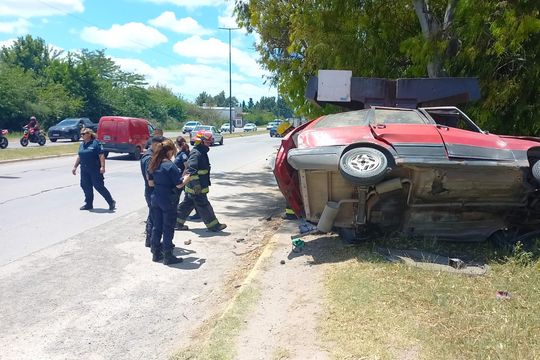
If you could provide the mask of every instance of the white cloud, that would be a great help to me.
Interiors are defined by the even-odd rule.
[[[112,58],[125,71],[134,72],[145,76],[147,81],[151,85],[160,84],[169,87],[176,93],[181,95],[192,102],[201,92],[205,91],[212,95],[216,95],[223,90],[228,95],[229,83],[229,72],[220,68],[206,65],[188,64],[175,65],[164,67],[153,67],[146,63],[138,59],[118,58]],[[250,78],[237,74],[233,74],[232,79],[232,95],[240,101],[244,100],[246,101],[251,97],[256,101],[263,96],[275,96],[275,90],[264,84],[263,86],[261,77]]]
[[[201,7],[219,6],[227,3],[227,0],[145,0],[148,2],[159,4],[170,4],[191,9]]]
[[[185,40],[177,42],[173,47],[174,52],[182,56],[194,59],[196,62],[204,64],[228,64],[229,56],[229,45],[216,38],[212,38],[205,40],[197,36],[193,36]],[[231,51],[231,56],[232,62],[236,67],[249,76],[260,76],[261,70],[255,59],[247,53],[232,46]]]
[[[59,15],[65,15],[71,13],[81,13],[84,11],[83,0],[49,0],[45,1],[33,0],[0,0],[0,16],[12,16],[26,18]]]
[[[176,14],[170,11],[166,11],[156,18],[149,20],[150,24],[155,26],[171,30],[175,32],[183,34],[196,35],[205,35],[213,33],[211,30],[203,28],[196,20],[190,17],[176,19]]]
[[[0,33],[4,33],[13,34],[19,35],[28,33],[30,22],[27,20],[23,18],[19,18],[18,20],[9,22],[0,22]]]
[[[167,37],[154,28],[141,23],[128,23],[123,25],[114,24],[110,29],[106,30],[95,27],[85,27],[81,34],[81,38],[88,42],[104,46],[108,48],[131,50],[138,51],[156,46],[156,45],[167,42]]]
[[[0,48],[5,47],[9,47],[17,40],[14,38],[10,39],[8,39],[6,40],[0,41]]]
[[[228,2],[227,7],[223,10],[222,14],[218,16],[218,27],[238,28],[234,14],[234,2],[230,1],[232,2]],[[236,32],[241,31],[239,32],[246,33],[245,29],[240,29],[235,31]]]

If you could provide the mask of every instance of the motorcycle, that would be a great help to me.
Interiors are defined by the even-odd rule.
[[[7,148],[8,144],[8,141],[7,136],[9,132],[7,129],[1,129],[0,132],[0,149],[4,149]]]
[[[25,147],[27,146],[29,142],[36,143],[37,143],[41,146],[45,145],[46,141],[46,138],[44,132],[40,130],[38,132],[37,130],[32,128],[28,130],[28,126],[24,126],[23,129],[23,135],[20,141],[21,146]]]

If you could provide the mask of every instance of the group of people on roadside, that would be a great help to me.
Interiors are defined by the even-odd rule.
[[[151,144],[141,159],[141,172],[145,181],[145,197],[149,210],[146,227],[146,240],[145,245],[150,248],[152,255],[152,261],[168,265],[182,262],[182,258],[173,255],[174,244],[172,242],[175,230],[189,230],[185,223],[189,215],[195,208],[209,231],[217,232],[225,229],[226,225],[219,222],[207,197],[210,184],[210,164],[208,156],[209,147],[213,142],[212,133],[201,131],[194,135],[194,147],[191,151],[184,137],[179,136],[175,142],[160,135],[156,135],[151,138]],[[180,204],[182,189],[186,194]]]
[[[189,230],[185,223],[194,208],[209,231],[218,232],[224,230],[227,226],[218,221],[207,196],[210,184],[210,164],[208,156],[209,147],[214,141],[211,132],[201,131],[194,135],[194,146],[191,150],[185,138],[181,136],[177,137],[175,142],[163,136],[162,130],[157,129],[147,143],[147,148],[140,161],[141,172],[145,183],[144,195],[149,211],[146,223],[146,246],[150,247],[153,261],[168,265],[182,262],[182,259],[173,255],[174,244],[172,242],[175,230]],[[80,210],[93,210],[94,188],[108,202],[110,211],[116,210],[116,202],[104,184],[105,158],[103,147],[92,130],[84,127],[80,132],[83,137],[72,172],[74,176],[80,164],[80,184],[85,196],[85,202]],[[181,190],[185,190],[183,201],[180,204]]]

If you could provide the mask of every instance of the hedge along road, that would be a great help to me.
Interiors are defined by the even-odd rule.
[[[78,179],[70,173],[75,156],[15,163],[0,164],[0,186],[2,193],[0,204],[0,291],[3,295],[0,299],[0,332],[5,335],[0,340],[3,359],[37,358],[58,359],[87,358],[146,359],[163,358],[185,341],[188,330],[198,327],[208,314],[226,303],[220,290],[232,272],[241,267],[242,254],[249,254],[250,239],[259,236],[260,231],[248,231],[259,224],[259,219],[273,210],[279,212],[283,200],[277,190],[273,176],[266,167],[268,156],[279,144],[279,140],[264,135],[225,140],[225,145],[212,147],[210,153],[213,182],[209,196],[219,220],[229,225],[225,233],[217,234],[207,232],[202,223],[189,223],[191,231],[175,233],[176,253],[186,260],[176,268],[153,263],[148,249],[144,247],[143,223],[146,213],[139,163],[122,156],[112,156],[107,160],[106,184],[117,201],[118,209],[114,213],[107,211],[105,202],[97,193],[93,212],[78,210],[83,198]],[[185,240],[193,241],[191,245],[184,245]]]

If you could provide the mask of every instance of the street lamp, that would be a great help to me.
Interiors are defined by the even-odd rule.
[[[233,132],[232,109],[232,84],[231,71],[232,67],[231,58],[231,31],[233,30],[237,30],[240,28],[223,27],[219,27],[219,29],[221,29],[228,30],[229,40],[229,132],[231,133]]]

